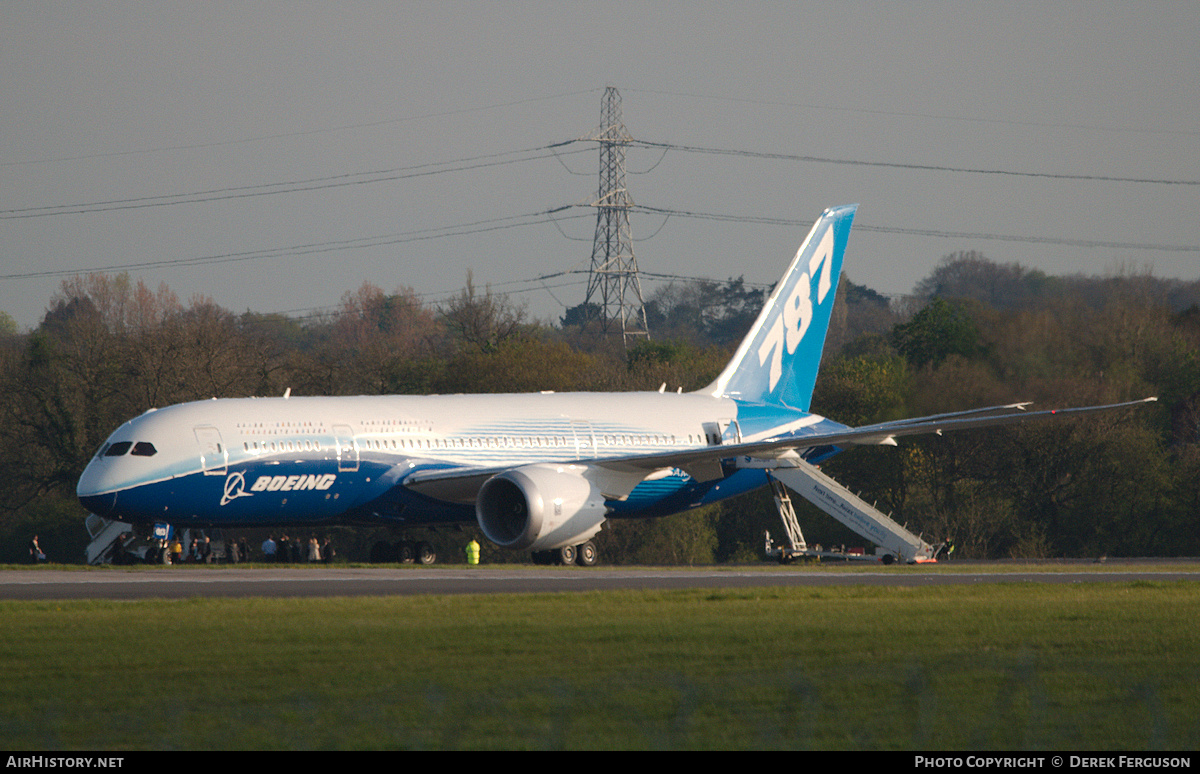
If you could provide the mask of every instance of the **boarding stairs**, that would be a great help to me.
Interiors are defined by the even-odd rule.
[[[879,556],[883,562],[901,561],[910,564],[936,561],[937,547],[926,542],[809,463],[800,459],[788,460],[792,466],[773,468],[768,474],[789,543],[788,547],[773,550],[781,561],[818,554],[809,550],[801,532],[787,490],[792,490],[858,534],[881,548]]]
[[[85,525],[92,539],[86,549],[86,558],[89,565],[143,563],[170,564],[170,555],[166,547],[171,528],[165,524],[157,524],[148,532],[136,529],[132,524],[103,518],[90,513],[85,520]],[[213,542],[214,561],[224,556],[223,543]],[[185,541],[192,532],[184,530]],[[216,540],[220,541],[219,531],[213,531],[217,536]]]
[[[94,514],[89,514],[84,522],[92,539],[86,549],[86,558],[89,565],[109,563],[124,551],[126,545],[135,538],[132,525],[124,522],[106,519]]]

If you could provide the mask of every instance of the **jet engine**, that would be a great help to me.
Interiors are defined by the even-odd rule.
[[[476,501],[477,520],[485,536],[500,547],[516,550],[545,550],[583,543],[599,532],[608,512],[604,497],[596,486],[584,476],[585,468],[571,465],[536,464],[510,470],[488,479],[480,489]]]

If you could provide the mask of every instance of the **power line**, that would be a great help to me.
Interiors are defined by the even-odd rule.
[[[586,285],[589,271],[584,269],[574,269],[547,273],[523,279],[484,283],[490,289],[502,289],[517,285],[528,285],[502,291],[506,295]],[[260,314],[292,316],[298,320],[315,319],[325,316],[338,316],[343,313],[334,305],[321,306],[271,312]],[[642,271],[641,275],[649,280],[671,282],[680,281],[720,284],[729,281],[707,277],[649,272]],[[436,305],[457,297],[462,289],[414,292],[413,296],[420,299],[427,299],[429,303]],[[743,286],[753,288],[770,289],[775,283],[756,283],[743,280]],[[578,276],[578,278],[562,281],[549,285],[545,284],[547,280]],[[556,298],[556,302],[565,309],[570,307]]]
[[[561,162],[561,155],[577,155],[585,150],[562,151],[558,150],[581,140],[568,140],[537,147],[390,169],[236,187],[92,202],[0,210],[0,220],[39,218],[67,214],[79,214],[159,207],[320,190],[370,184],[554,158]],[[685,145],[628,138],[625,145],[693,153],[786,161],[927,171],[1068,180],[1188,186],[1200,185],[1198,180],[1126,177],[1091,174],[1054,173],[861,160]],[[496,160],[510,155],[523,155],[521,159]]]
[[[1199,180],[1124,177],[1089,174],[1076,174],[1018,171],[1010,170],[960,167],[893,162],[870,161],[733,149],[726,149],[639,140],[633,140],[630,144],[650,148],[663,148],[694,153],[787,161],[926,171],[953,172],[975,174],[1102,182],[1117,182],[1185,186],[1200,186]]]
[[[309,191],[377,183],[513,164],[558,156],[557,149],[577,141],[569,140],[535,148],[490,154],[442,162],[437,162],[370,172],[350,173],[325,177],[192,192],[86,203],[6,210],[0,210],[0,220],[36,218],[67,214],[77,214],[158,207]],[[541,154],[506,160],[495,160],[506,155],[541,153]],[[567,154],[583,153],[588,149],[578,149]]]
[[[87,269],[51,270],[0,275],[0,279],[10,280],[77,275],[83,273],[99,273],[140,269],[205,265],[247,261],[265,258],[292,257],[351,249],[378,247],[449,237],[483,233],[545,223],[554,222],[553,216],[575,206],[569,205],[534,213],[484,220],[466,224],[416,230],[394,234],[306,244],[278,248],[213,255],[122,264]],[[581,214],[562,219],[583,218],[590,216]]]
[[[1200,131],[1184,129],[1164,129],[1125,127],[1078,123],[1029,121],[1000,118],[987,118],[859,108],[744,97],[715,96],[684,92],[677,92],[643,89],[626,89],[632,93],[641,93],[766,106],[796,108],[892,117],[929,119],[933,120],[1026,127],[1081,130],[1122,133],[1190,136],[1200,134]]]
[[[85,269],[51,270],[2,274],[0,279],[9,280],[71,276],[83,273],[98,273],[159,268],[195,266],[307,255],[384,246],[475,234],[550,223],[563,233],[559,225],[562,221],[592,218],[590,214],[562,215],[568,211],[585,205],[566,205],[531,213],[483,220],[460,224],[343,240],[335,240],[259,250],[111,265]],[[1077,247],[1174,252],[1200,252],[1200,246],[1121,242],[907,228],[875,226],[860,222],[855,224],[855,230],[865,232],[956,239],[971,239],[1059,245]],[[810,223],[798,219],[700,212],[634,205],[630,211],[714,221],[803,228]],[[641,271],[641,275],[649,279],[717,281],[708,278]],[[513,284],[587,272],[581,269],[525,280],[514,280]]]
[[[1200,245],[1177,245],[1146,243],[1135,243],[1077,239],[962,232],[954,232],[937,230],[856,225],[856,228],[861,231],[918,236],[927,236],[941,238],[972,239],[1058,245],[1089,248],[1102,248],[1174,252],[1200,252]]]
[[[587,275],[587,270],[570,270],[559,272],[555,272],[521,280],[511,280],[498,283],[485,283],[489,289],[521,284],[530,285],[537,283],[537,287],[528,287],[505,291],[505,295],[586,285],[587,279],[582,278],[556,283],[552,285],[545,285],[545,280],[572,275]],[[298,320],[318,319],[322,317],[339,316],[344,313],[335,305],[320,306],[278,311],[260,314],[267,315],[279,315],[291,317]],[[430,304],[437,305],[458,297],[462,289],[414,292],[413,297],[420,299],[428,299]],[[563,308],[568,308],[559,301]]]
[[[1200,246],[1120,242],[1078,239],[947,231],[941,230],[874,226],[856,222],[854,226],[855,231],[941,238],[970,239],[1061,245],[1077,247],[1178,252],[1200,252]],[[809,222],[793,219],[697,212],[637,205],[633,210],[657,214],[723,222],[730,222],[795,227],[805,227]]]
[[[121,151],[105,152],[75,156],[0,162],[0,167],[17,166],[131,156],[175,151],[204,149],[254,143],[273,140],[377,127],[401,123],[473,113],[596,92],[597,87],[571,92],[523,99],[502,103],[428,113],[419,115],[339,126],[264,135],[246,138]]]

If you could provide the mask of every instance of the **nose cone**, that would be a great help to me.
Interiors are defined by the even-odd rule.
[[[78,497],[81,503],[86,510],[93,514],[104,517],[109,515],[115,509],[116,497],[116,492],[112,493],[97,495],[79,495]]]
[[[106,516],[114,510],[117,496],[116,491],[104,486],[105,482],[104,472],[100,467],[98,462],[94,460],[86,468],[77,485],[77,496],[84,508],[91,513],[101,516]]]

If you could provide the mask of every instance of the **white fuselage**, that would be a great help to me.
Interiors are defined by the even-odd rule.
[[[594,461],[691,449],[761,437],[779,429],[778,418],[738,423],[738,402],[699,394],[659,393],[542,393],[490,395],[307,397],[210,400],[177,405],[145,413],[120,427],[87,467],[77,493],[94,513],[129,521],[189,521],[218,524],[284,523],[295,520],[332,521],[385,496],[415,473],[455,469],[510,469],[532,464]],[[459,497],[448,484],[442,502],[462,506],[470,503],[477,485]],[[470,516],[459,508],[453,515],[458,521]],[[437,510],[432,501],[416,512]],[[680,484],[689,478],[677,470]]]

